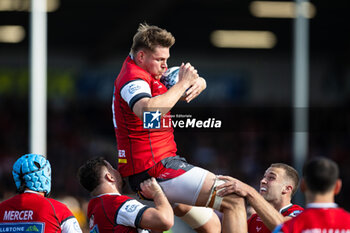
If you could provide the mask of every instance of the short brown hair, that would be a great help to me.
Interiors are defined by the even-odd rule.
[[[175,39],[173,35],[169,32],[156,26],[151,26],[145,23],[144,24],[140,24],[136,34],[134,35],[133,39],[133,43],[131,49],[131,54],[135,56],[137,52],[141,49],[146,49],[151,51],[155,51],[156,46],[160,46],[164,47],[169,48],[175,43]]]
[[[94,158],[89,160],[79,168],[78,173],[78,178],[80,182],[80,183],[87,191],[91,192],[100,184],[100,180],[102,169],[102,168],[107,166],[107,165],[104,158],[102,157],[97,157],[99,158]]]
[[[327,158],[321,157],[316,157],[306,162],[303,168],[303,177],[306,183],[308,188],[314,193],[319,193],[323,194],[330,191],[334,186],[339,178],[339,169],[337,164],[333,161]]]
[[[292,167],[286,164],[282,163],[274,163],[269,167],[282,168],[285,172],[285,174],[287,178],[291,179],[294,185],[292,192],[292,197],[295,194],[298,188],[300,179],[297,171]]]

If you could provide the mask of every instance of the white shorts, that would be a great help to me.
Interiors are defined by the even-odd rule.
[[[174,204],[175,203],[181,203],[191,205],[195,205],[199,194],[202,188],[202,186],[208,172],[207,170],[197,167],[193,167],[193,168],[181,175],[177,177],[167,180],[158,182],[162,188],[170,203]]]

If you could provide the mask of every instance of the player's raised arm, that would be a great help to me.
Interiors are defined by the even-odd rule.
[[[234,193],[241,196],[246,198],[246,199],[255,210],[268,228],[272,230],[278,225],[282,223],[284,220],[283,216],[269,203],[252,187],[234,178],[227,176],[219,176],[218,178],[227,182],[217,187],[217,190],[221,190],[217,195],[223,196],[228,195]]]
[[[179,73],[179,81],[171,88],[166,92],[164,94],[149,98],[143,98],[136,102],[132,110],[141,120],[144,111],[155,111],[155,109],[159,110],[161,113],[163,115],[169,112],[171,109],[178,101],[186,90],[196,83],[199,78],[197,72],[194,68],[190,63],[186,63],[181,65]],[[198,87],[198,84],[194,85]]]
[[[140,225],[143,228],[148,229],[150,228],[160,230],[168,230],[173,226],[174,222],[174,216],[172,208],[167,199],[161,188],[153,176],[151,179],[146,180],[140,184],[142,190],[141,194],[147,198],[153,199],[155,204],[155,208],[149,208],[143,213]]]
[[[266,170],[264,175],[260,182],[259,193],[252,187],[234,178],[227,176],[219,176],[219,179],[227,182],[217,187],[219,197],[234,193],[246,198],[246,199],[254,209],[259,217],[259,222],[256,215],[251,217],[248,226],[248,231],[251,233],[258,233],[258,229],[267,228],[272,231],[276,226],[289,219],[296,216],[303,211],[303,208],[297,205],[291,203],[292,196],[298,188],[299,178],[297,171],[292,167],[286,164],[280,163],[274,163]],[[261,220],[263,221],[264,225],[262,225]]]

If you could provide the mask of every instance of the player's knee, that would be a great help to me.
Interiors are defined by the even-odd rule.
[[[217,195],[217,192],[221,190],[216,190],[216,187],[226,182],[224,180],[220,180],[216,178],[214,183],[211,189],[210,194],[208,200],[206,204],[206,207],[209,207],[219,211],[221,211],[222,207],[221,209],[222,202],[224,198]]]
[[[222,212],[225,210],[234,210],[238,208],[241,208],[245,206],[245,199],[235,194],[231,194],[224,197],[221,197],[216,194],[221,190],[216,190],[216,187],[226,182],[224,181],[216,178],[216,179],[213,186],[208,200],[206,206]]]
[[[206,224],[207,223],[208,223],[214,213],[212,209],[203,207],[192,207],[186,214],[181,217],[180,218],[189,225],[192,229],[196,229],[200,228]]]

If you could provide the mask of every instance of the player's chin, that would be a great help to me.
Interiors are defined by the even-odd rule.
[[[154,77],[157,81],[158,80],[163,76],[161,75],[154,75]]]

